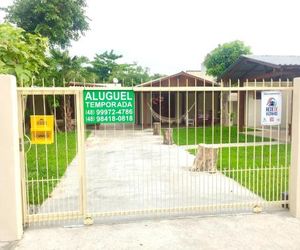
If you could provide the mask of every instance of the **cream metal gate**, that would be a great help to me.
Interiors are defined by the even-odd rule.
[[[18,88],[20,119],[20,130],[24,136],[21,139],[23,165],[22,172],[23,211],[25,224],[47,224],[51,222],[67,223],[76,221],[90,223],[96,218],[135,216],[156,216],[169,215],[235,213],[285,208],[288,203],[288,180],[290,161],[290,137],[289,133],[291,120],[292,84],[288,82],[248,82],[242,87],[229,84],[199,85],[186,82],[186,86],[171,86],[169,79],[168,86],[156,85],[122,88],[135,91],[136,109],[136,124],[118,124],[86,126],[84,122],[83,95],[83,88],[73,87],[26,87]],[[259,126],[260,112],[260,91],[282,91],[282,124],[277,126]],[[53,115],[55,122],[54,140],[53,144],[40,145],[31,143],[29,115]],[[210,161],[215,162],[214,169],[192,169],[199,144],[217,153],[212,155]],[[163,144],[162,134],[166,131],[172,134],[173,145]],[[153,135],[154,126],[158,126],[157,122],[163,127],[158,129],[161,135]],[[56,106],[60,101],[60,109]],[[209,157],[206,153],[202,158]],[[96,88],[88,89],[101,90]]]
[[[85,200],[86,196],[83,191],[84,183],[84,138],[82,138],[82,132],[84,129],[80,118],[82,110],[80,103],[81,93],[78,89],[58,87],[53,88],[31,87],[18,88],[19,112],[19,119],[21,122],[19,128],[23,136],[20,140],[22,152],[22,184],[23,204],[24,224],[30,224],[69,220],[76,218],[83,218]],[[53,143],[49,144],[33,144],[31,141],[31,126],[29,116],[27,112],[34,116],[52,115],[54,118],[55,127]],[[74,108],[73,131],[68,131],[66,119],[67,119],[67,102],[72,99],[72,107]],[[61,122],[56,106],[58,100],[63,102],[64,107],[60,118],[64,116],[63,127],[59,128],[58,123]],[[65,179],[70,179],[66,184],[62,181]]]

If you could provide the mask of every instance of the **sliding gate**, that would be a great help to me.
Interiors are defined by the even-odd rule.
[[[237,213],[277,209],[286,209],[288,205],[288,186],[290,159],[292,84],[288,82],[247,82],[243,87],[219,84],[207,86],[192,85],[167,87],[161,86],[144,86],[128,88],[92,88],[26,87],[18,88],[20,131],[22,135],[20,142],[22,158],[22,184],[24,223],[42,225],[52,223],[72,224],[76,222],[90,224],[96,220],[128,218]]]

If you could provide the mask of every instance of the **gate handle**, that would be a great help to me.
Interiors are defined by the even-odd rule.
[[[27,151],[24,153],[27,154],[29,152],[32,146],[30,138],[25,134],[24,136],[28,139],[29,143],[29,147]]]

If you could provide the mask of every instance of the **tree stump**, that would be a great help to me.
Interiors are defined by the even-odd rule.
[[[153,130],[153,135],[160,135],[161,131],[161,123],[159,122],[154,122],[153,125],[154,125]]]
[[[195,158],[194,161],[191,171],[205,171],[213,173],[215,173],[217,169],[218,151],[218,146],[204,144],[200,144],[198,147],[197,153]]]
[[[165,144],[169,145],[173,144],[173,129],[171,128],[166,128],[168,129],[164,129],[163,138],[163,144]]]

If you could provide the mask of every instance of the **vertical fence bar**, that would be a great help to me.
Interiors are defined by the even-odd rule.
[[[248,140],[248,123],[249,119],[248,115],[249,105],[249,90],[248,92],[249,83],[248,78],[245,83],[246,88],[245,95],[245,103],[244,107],[245,113],[244,123],[245,137],[245,143],[247,146]],[[245,151],[244,167],[245,177],[245,185],[249,187],[250,187],[251,183],[250,176],[248,168],[248,161],[247,163],[248,157],[248,146],[244,147]],[[244,190],[244,196],[245,198],[249,195],[247,191],[248,190]],[[247,207],[246,205],[245,207]]]
[[[253,192],[257,194],[258,194],[258,182],[259,166],[256,165],[256,148],[254,145],[253,150],[253,158],[252,173],[254,181],[253,186]],[[254,130],[253,134],[254,138],[254,144],[256,144],[256,139],[257,121],[257,97],[256,99],[257,94],[257,90],[255,89],[253,94],[254,106],[254,117],[253,126]],[[257,82],[255,78],[254,83],[254,87],[256,88],[257,86]],[[261,141],[262,144],[263,140],[263,138]],[[262,169],[262,166],[261,167]]]
[[[280,153],[279,155],[280,149],[281,132],[281,128],[280,124],[278,125],[277,126],[277,143],[276,147],[274,144],[273,148],[277,147],[276,148],[276,158],[275,175],[273,178],[273,201],[277,201],[280,200],[280,186],[278,182],[278,174],[280,167]],[[282,100],[281,107],[282,105],[281,111],[283,111],[283,105],[284,101],[283,99],[284,95],[284,91],[282,91]],[[279,85],[281,88],[281,79],[279,79]],[[274,137],[276,137],[275,135]]]
[[[283,180],[284,184],[282,184],[282,191],[286,193],[288,191],[287,188],[288,188],[287,186],[288,176],[287,178],[288,165],[290,165],[290,163],[288,163],[288,146],[291,141],[291,132],[289,126],[291,117],[289,114],[291,113],[292,109],[291,105],[289,100],[292,99],[292,95],[293,93],[292,91],[288,91],[286,101],[286,130],[284,148],[285,146],[285,157],[283,171],[284,169],[283,176]],[[288,200],[288,197],[283,197],[284,201]],[[290,86],[289,80],[287,80],[287,86]],[[288,136],[290,136],[289,141],[288,140]],[[291,111],[289,111],[289,106],[290,108]]]
[[[224,113],[225,105],[223,102],[225,102],[224,96],[224,92],[222,89],[220,92],[220,138],[219,138],[220,140],[219,145],[220,143],[219,154],[219,160],[220,158],[219,168],[220,174],[225,174],[223,168],[223,157],[222,159],[223,153],[223,146],[222,148],[223,140],[223,132],[222,132],[224,121],[223,122],[224,117]],[[220,196],[224,184],[219,183],[219,194],[217,198],[218,199],[220,203],[219,205],[221,205],[221,202],[220,202],[222,198],[221,195]],[[221,79],[220,86],[223,87],[224,87],[224,83]],[[221,210],[221,206],[218,206],[218,209]]]
[[[215,93],[214,89],[212,89],[211,96],[211,105],[212,103],[211,111],[212,109],[211,113],[212,117],[211,116],[212,122],[211,120],[212,134],[212,145],[214,145],[215,141]],[[216,184],[217,186],[216,179],[217,178],[212,178],[212,190],[211,194],[212,204],[213,206],[216,205],[216,199],[215,195],[217,194],[217,189]],[[214,162],[216,160],[216,165],[218,164],[217,161],[218,159],[214,159],[214,155],[212,155],[212,162]],[[212,86],[213,87],[214,87],[213,83]],[[216,167],[217,169],[217,166]]]
[[[272,125],[267,127],[269,127],[269,138],[268,143],[269,141],[268,150],[269,154],[268,169],[268,179],[267,183],[268,189],[268,195],[267,200],[270,201],[271,199],[271,189],[270,191],[271,185],[271,177],[272,171],[271,173],[272,165],[272,144],[273,130]],[[271,87],[273,87],[273,81],[271,78]]]
[[[162,173],[163,175],[162,168],[162,146],[160,143],[159,152],[159,176],[160,184],[159,188],[160,192],[160,197],[162,197],[162,191],[163,187],[162,182]],[[159,85],[160,89],[159,90],[159,108],[159,114],[161,117],[162,113],[162,106],[161,108],[162,102],[162,94],[161,92],[162,82],[160,78]],[[160,208],[162,208],[164,204],[163,201],[161,201]],[[161,125],[162,127],[162,123],[160,120]],[[161,135],[161,130],[160,133]]]
[[[28,209],[29,205],[28,200],[27,186],[26,175],[27,170],[25,152],[24,135],[26,134],[25,123],[24,112],[25,114],[25,108],[26,103],[24,104],[23,98],[23,94],[18,94],[17,98],[18,100],[18,104],[19,126],[19,130],[20,142],[22,146],[22,149],[20,153],[20,163],[21,177],[22,195],[23,215],[23,224],[25,224],[27,219],[28,213]]]
[[[49,180],[49,170],[48,153],[48,145],[46,144],[44,145],[45,159],[45,166],[42,167],[46,168],[46,180],[42,179],[42,200],[45,201],[45,198],[48,198],[49,193],[50,195]],[[43,115],[45,116],[47,115],[46,108],[46,97],[44,93],[43,93],[42,97],[42,101]],[[45,197],[44,193],[45,191],[44,183],[45,181],[47,185],[46,187],[47,193],[47,197]],[[43,78],[42,80],[42,84],[43,88],[45,87],[45,83]],[[44,131],[44,137],[47,138],[47,133],[48,132]],[[50,213],[49,208],[49,206],[47,206],[46,209],[47,212]]]
[[[299,148],[300,142],[300,108],[299,110],[300,104],[300,78],[295,78],[294,81],[293,102],[292,119],[292,143],[291,158],[290,179],[289,196],[290,210],[291,214],[295,217],[300,218],[300,146]]]
[[[80,175],[79,173],[80,183],[80,209],[81,215],[82,215],[84,219],[86,217],[87,209],[87,197],[86,178],[85,157],[85,150],[84,146],[85,142],[85,129],[83,115],[84,117],[84,110],[83,105],[79,105],[84,103],[83,102],[83,91],[78,91],[75,96],[76,100],[77,125],[77,132],[78,138],[77,136],[78,144],[78,157],[79,167]]]
[[[207,143],[206,139],[206,135],[205,130],[207,122],[206,119],[206,93],[208,92],[204,91],[203,94],[203,121],[202,138],[203,142],[201,143],[205,144]],[[206,193],[209,187],[206,187],[205,184],[206,184],[203,180],[203,192],[206,197],[207,197],[207,193]],[[206,159],[204,158],[206,157],[204,153],[203,161],[204,159],[204,163]],[[208,205],[210,201],[209,198],[210,198],[208,195],[208,203],[207,201]],[[206,86],[206,82],[204,80],[204,87]],[[207,178],[206,176],[203,178]],[[207,183],[209,183],[208,181]]]
[[[229,115],[228,120],[228,137],[229,135],[228,141],[229,145],[232,143],[231,138],[231,129],[232,125],[231,121],[232,111],[232,100],[231,91],[232,83],[231,79],[229,79],[228,86],[228,92],[226,92],[228,95],[228,101],[229,105],[228,110],[229,113],[227,114]],[[228,161],[228,174],[226,174],[230,176],[230,178],[233,178],[234,169],[235,168],[231,167],[231,146],[229,146],[228,150],[229,154]],[[234,193],[234,186],[233,186],[229,188],[233,190]]]
[[[177,99],[176,105],[177,127],[176,131],[176,135],[175,134],[174,132],[174,137],[176,136],[175,142],[179,145],[180,145],[179,140],[179,135],[180,117],[183,110],[179,111],[180,107],[179,105],[180,101],[180,94],[178,90],[176,93],[177,94],[176,101]],[[180,180],[179,163],[180,158],[179,155],[179,147],[177,147],[177,182],[180,188]],[[180,204],[180,193],[181,191],[179,187],[178,189],[178,193],[177,206],[178,208]],[[179,86],[179,80],[177,77],[177,81],[176,83],[178,88]]]
[[[238,111],[237,120],[237,144],[241,143],[240,142],[240,121],[241,117],[240,110],[240,105],[241,93],[240,89],[241,87],[241,83],[239,79],[237,81],[238,90],[237,91],[237,113]],[[236,168],[238,172],[237,180],[240,184],[242,182],[243,174],[243,172],[239,170],[240,166],[239,164],[240,160],[239,156],[240,152],[240,148],[241,147],[237,146],[236,153],[237,161]],[[242,191],[239,189],[238,195],[242,195]],[[240,209],[240,206],[239,207]]]
[[[169,180],[168,191],[168,196],[167,196],[169,201],[168,202],[168,208],[171,208],[171,174],[171,163],[170,159],[171,155],[170,150],[171,145],[168,145],[168,176]],[[168,95],[168,118],[169,122],[168,123],[169,133],[171,133],[171,94],[170,89],[171,85],[170,76],[168,79],[168,88],[169,86]],[[168,144],[172,144],[172,142],[171,142]]]
[[[38,150],[38,146],[39,145],[35,144],[35,167],[36,167],[35,171],[36,177],[35,175],[35,180],[31,182],[32,187],[32,191],[33,191],[32,195],[33,197],[32,201],[33,205],[33,209],[32,213],[35,213],[36,211],[36,201],[34,197],[35,197],[35,185],[37,189],[36,195],[37,197],[37,204],[40,204],[40,198],[39,187],[40,189],[39,182],[39,165]],[[35,102],[36,104],[36,100],[35,98],[36,94],[33,94],[32,97],[32,108],[33,116],[36,116],[36,107]],[[36,221],[35,217],[33,220],[33,223],[40,223],[39,216]],[[31,82],[31,87],[34,87],[34,80],[32,77]],[[35,131],[34,133],[36,133]]]

